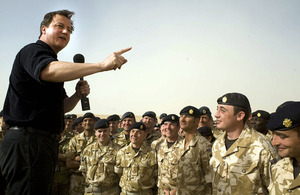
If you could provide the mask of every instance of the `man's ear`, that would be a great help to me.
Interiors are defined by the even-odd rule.
[[[237,113],[236,117],[237,115],[237,121],[243,121],[243,119],[244,119],[246,115],[245,116],[245,112],[241,111],[238,113]]]

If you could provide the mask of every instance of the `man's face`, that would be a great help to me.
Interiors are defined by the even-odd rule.
[[[110,132],[117,132],[119,123],[119,121],[109,121],[109,126]]]
[[[282,131],[274,131],[273,134],[272,145],[276,146],[277,147],[279,156],[284,157],[282,158],[286,157],[299,158],[300,156],[300,138],[296,129],[290,129],[292,130]]]
[[[219,104],[217,107],[217,112],[215,113],[217,128],[225,131],[229,130],[236,125],[237,121],[237,115],[234,115],[234,106],[228,105],[223,105]]]
[[[83,129],[89,131],[93,130],[94,125],[95,121],[93,118],[84,118],[82,122]]]
[[[109,128],[103,128],[95,130],[95,135],[97,138],[99,143],[102,144],[107,144],[109,141],[110,137],[110,133]]]
[[[82,123],[78,123],[75,127],[74,130],[79,133],[83,132],[84,129],[83,128]]]
[[[251,127],[258,131],[262,133],[264,133],[263,131],[267,129],[267,121],[265,119],[257,117],[257,116],[253,117],[252,117],[250,121],[251,125]]]
[[[65,129],[70,130],[72,129],[72,125],[74,120],[72,119],[64,119],[65,125]]]
[[[178,137],[178,133],[180,126],[179,128],[179,124],[173,122],[167,121],[165,123],[164,121],[165,132],[165,136],[170,139],[175,139]]]
[[[155,123],[155,119],[151,117],[145,116],[144,116],[142,120],[142,121],[145,125],[147,129],[155,128],[154,127]]]
[[[70,35],[72,31],[71,25],[71,21],[66,17],[61,15],[56,14],[53,18],[50,24],[49,23],[49,27],[43,26],[41,28],[42,35],[41,35],[40,39],[45,42],[53,49],[55,53],[57,53],[65,47],[66,47],[70,39]]]
[[[132,129],[130,132],[130,139],[131,143],[138,146],[139,147],[141,146],[143,142],[146,138],[147,134],[146,131],[137,129]]]
[[[126,118],[122,120],[122,126],[125,131],[129,131],[132,126],[135,122],[135,119],[131,118]]]
[[[210,123],[210,118],[206,113],[205,115],[201,115],[200,118],[199,125],[198,126],[199,128],[205,126],[210,126],[209,121]]]
[[[180,128],[182,128],[182,130],[186,132],[191,133],[195,130],[196,130],[199,122],[199,118],[195,118],[194,116],[186,115],[180,115]]]

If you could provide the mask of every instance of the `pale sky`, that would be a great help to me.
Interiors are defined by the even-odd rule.
[[[120,70],[101,73],[85,77],[91,88],[90,98],[91,112],[104,115],[117,114],[121,115],[128,111],[132,111],[137,115],[141,115],[145,112],[151,110],[159,116],[162,112],[179,114],[180,110],[187,105],[192,105],[196,107],[207,106],[215,113],[217,98],[228,92],[239,92],[245,94],[249,99],[253,111],[260,109],[272,112],[282,103],[289,100],[299,101],[300,93],[298,86],[300,79],[300,11],[300,0],[250,0],[246,1],[236,0],[214,0],[158,0],[90,0],[80,1],[76,0],[28,1],[19,0],[7,1],[1,0],[1,7],[0,28],[1,32],[0,61],[1,66],[0,77],[0,101],[3,106],[6,94],[10,72],[16,54],[24,45],[37,41],[39,34],[39,25],[46,13],[54,10],[67,9],[75,12],[74,21],[75,30],[67,47],[58,54],[58,60],[63,61],[72,61],[75,54],[80,53],[84,55],[86,62],[96,62],[101,61],[113,52],[132,45],[132,50],[124,55],[129,61]],[[68,94],[72,96],[77,81],[65,82],[65,87]],[[80,102],[71,113],[82,114]]]

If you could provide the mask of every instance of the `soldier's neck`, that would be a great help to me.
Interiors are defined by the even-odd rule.
[[[94,135],[94,131],[84,130],[84,135],[87,137],[92,137],[90,136]]]

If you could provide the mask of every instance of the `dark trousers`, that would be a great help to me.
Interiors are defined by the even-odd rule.
[[[7,183],[7,194],[10,195],[46,195],[51,193],[51,188],[58,152],[58,141],[49,138],[45,136],[28,132],[25,130],[15,131],[9,130],[6,135],[2,143],[0,154],[0,163],[2,174]]]

